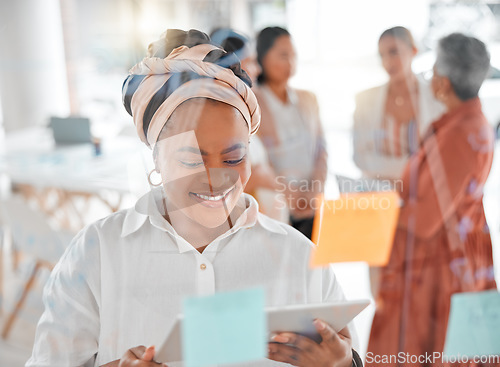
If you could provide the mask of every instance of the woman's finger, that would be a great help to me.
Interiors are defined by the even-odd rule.
[[[134,366],[158,366],[169,367],[165,364],[161,364],[154,361],[155,347],[151,346],[147,348],[144,346],[140,346],[129,349],[119,361],[119,367]]]
[[[141,350],[141,348],[146,348],[141,346],[141,347],[138,347],[132,348],[127,350],[123,356],[119,361],[118,367],[125,367],[129,366],[133,363],[135,363],[141,359],[137,355],[142,355]]]
[[[141,346],[134,347],[129,349],[128,352],[130,352],[133,357],[136,357],[133,359],[141,359],[141,358],[146,350],[146,347],[141,345]]]
[[[292,333],[288,333],[280,333],[273,337],[272,340],[281,343],[290,344],[304,352],[309,354],[313,354],[321,347],[316,342],[304,336],[298,334]]]
[[[322,343],[335,343],[341,340],[337,333],[332,327],[322,320],[318,319],[315,319],[314,322],[316,329],[321,336],[322,338]]]
[[[275,361],[279,362],[288,363],[294,366],[304,366],[303,360],[304,360],[303,356],[303,352],[297,348],[283,344],[277,343],[269,343],[269,354],[268,358]]]
[[[149,346],[144,352],[141,358],[144,361],[153,361],[153,359],[155,355],[155,347],[153,346]]]

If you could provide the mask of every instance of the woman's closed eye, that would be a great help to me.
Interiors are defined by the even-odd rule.
[[[184,166],[188,168],[197,168],[205,164],[203,160],[184,160],[180,159],[179,162]],[[234,159],[227,159],[223,161],[224,164],[232,166],[236,166],[245,161],[246,158],[246,154],[240,158]]]
[[[188,147],[181,150],[186,150],[181,152],[177,152],[176,157],[178,162],[183,166],[187,168],[196,168],[204,165],[204,161],[203,156],[197,149]]]
[[[196,168],[201,166],[204,164],[203,160],[198,160],[194,161],[188,160],[179,160],[180,163],[184,166],[188,168]]]
[[[241,157],[242,158],[234,159],[230,159],[224,160],[224,163],[230,165],[234,166],[239,164],[243,162],[246,158],[246,154]]]

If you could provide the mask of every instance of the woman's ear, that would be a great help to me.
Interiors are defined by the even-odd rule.
[[[445,102],[449,97],[450,96],[454,94],[454,90],[448,77],[440,76],[439,78],[437,98],[442,102]]]
[[[450,80],[448,77],[442,77],[443,88],[445,93],[448,95],[451,93],[454,93],[454,90]]]
[[[412,56],[415,57],[418,53],[418,48],[414,46],[412,48]]]
[[[154,170],[158,173],[160,173],[158,162],[158,147],[156,144],[153,149],[152,156],[154,164]]]

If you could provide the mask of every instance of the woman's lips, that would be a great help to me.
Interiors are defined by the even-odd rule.
[[[229,189],[220,193],[198,193],[190,192],[189,195],[191,196],[202,205],[211,208],[219,208],[224,206],[225,201],[234,190],[234,186]]]

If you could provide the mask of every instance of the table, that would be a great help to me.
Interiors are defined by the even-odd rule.
[[[6,136],[0,144],[0,173],[8,177],[14,189],[20,192],[27,198],[36,202],[38,206],[50,216],[58,218],[59,224],[64,228],[77,230],[86,224],[84,218],[86,207],[77,207],[76,202],[89,204],[91,200],[97,199],[108,207],[111,212],[118,210],[123,198],[127,195],[137,197],[149,190],[147,175],[153,166],[151,153],[136,136],[121,136],[109,137],[101,142],[101,155],[96,155],[93,144],[82,144],[66,146],[56,146],[49,129],[41,127],[36,127],[17,131]]]

